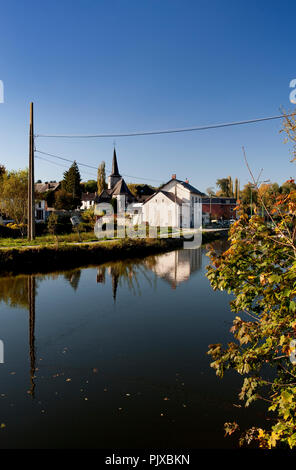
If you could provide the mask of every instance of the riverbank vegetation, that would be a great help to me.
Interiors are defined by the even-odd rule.
[[[226,291],[235,297],[231,302],[231,309],[235,315],[231,331],[235,339],[224,347],[220,344],[210,344],[208,353],[212,358],[211,366],[219,377],[223,377],[226,370],[233,369],[244,378],[239,398],[247,407],[258,400],[262,400],[266,405],[266,421],[265,426],[241,430],[240,445],[254,443],[266,449],[281,446],[296,447],[296,357],[295,353],[296,335],[296,192],[293,179],[287,182],[291,190],[277,195],[273,203],[267,204],[263,189],[251,173],[258,198],[254,207],[254,214],[251,218],[247,215],[243,204],[239,204],[240,218],[231,228],[229,235],[230,246],[222,255],[210,249],[209,255],[212,262],[207,274],[213,288]],[[284,128],[293,144],[294,160],[296,159],[296,112],[293,116],[285,117],[285,124]],[[239,430],[239,423],[225,423],[226,435]],[[272,223],[266,223],[261,211],[262,206]]]
[[[139,257],[159,253],[183,247],[183,239],[168,239],[126,239],[111,241],[104,241],[91,244],[87,243],[74,244],[54,245],[48,245],[33,247],[28,247],[5,249],[0,249],[0,273],[35,273],[48,272],[60,269],[66,269],[91,265],[97,265],[107,261]]]

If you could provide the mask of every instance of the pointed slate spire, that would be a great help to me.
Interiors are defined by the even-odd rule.
[[[120,176],[119,173],[117,161],[116,151],[114,147],[113,157],[112,168],[112,172],[111,176]]]

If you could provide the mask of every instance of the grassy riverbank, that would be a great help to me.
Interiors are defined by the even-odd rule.
[[[183,246],[183,240],[179,238],[143,239],[123,239],[100,241],[93,242],[93,237],[90,239],[82,239],[82,243],[77,243],[77,237],[65,236],[66,238],[60,238],[58,247],[53,237],[39,237],[33,243],[22,240],[23,244],[19,243],[13,244],[4,244],[5,239],[1,239],[0,258],[0,274],[6,274],[29,273],[39,273],[98,264],[109,261],[146,256],[150,255],[182,248]],[[207,243],[225,236],[227,232],[207,232],[203,234],[203,243]]]

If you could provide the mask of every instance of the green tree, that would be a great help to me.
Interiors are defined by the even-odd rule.
[[[258,192],[257,188],[255,188],[253,183],[249,183],[244,186],[244,187],[240,194],[240,200],[243,207],[245,211],[249,214],[254,213],[258,198]]]
[[[238,178],[235,178],[234,189],[234,198],[235,196],[236,200],[238,200],[240,196],[240,187]]]
[[[104,161],[99,165],[98,169],[97,180],[97,190],[98,194],[101,194],[103,190],[107,188],[106,178],[105,163]]]
[[[14,220],[15,224],[19,227],[22,236],[24,236],[26,226],[27,218],[28,185],[28,170],[19,170],[17,171],[4,172],[0,181],[0,211],[8,217]]]
[[[295,191],[296,189],[296,185],[294,179],[290,178],[292,179],[288,180],[284,183],[283,183],[279,189],[281,193],[285,194],[289,194],[291,191]]]
[[[67,192],[71,194],[72,194],[73,199],[76,198],[80,198],[81,194],[81,185],[80,187],[81,179],[80,172],[77,164],[75,160],[74,162],[71,166],[68,171],[64,172],[64,178],[62,184],[62,188]]]
[[[47,228],[49,233],[56,238],[57,247],[59,246],[59,242],[57,234],[58,219],[58,215],[54,212],[51,212],[47,222]]]
[[[5,166],[0,164],[0,182],[6,172],[6,170]]]
[[[80,198],[78,197],[73,197],[73,194],[68,192],[64,189],[61,189],[55,193],[55,197],[54,208],[57,210],[73,210],[77,208],[80,204]]]
[[[97,181],[95,180],[89,180],[81,184],[83,192],[86,192],[93,193],[97,192]]]

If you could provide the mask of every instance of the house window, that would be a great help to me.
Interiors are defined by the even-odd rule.
[[[36,212],[36,216],[37,220],[43,220],[43,211],[41,210],[37,210]]]

